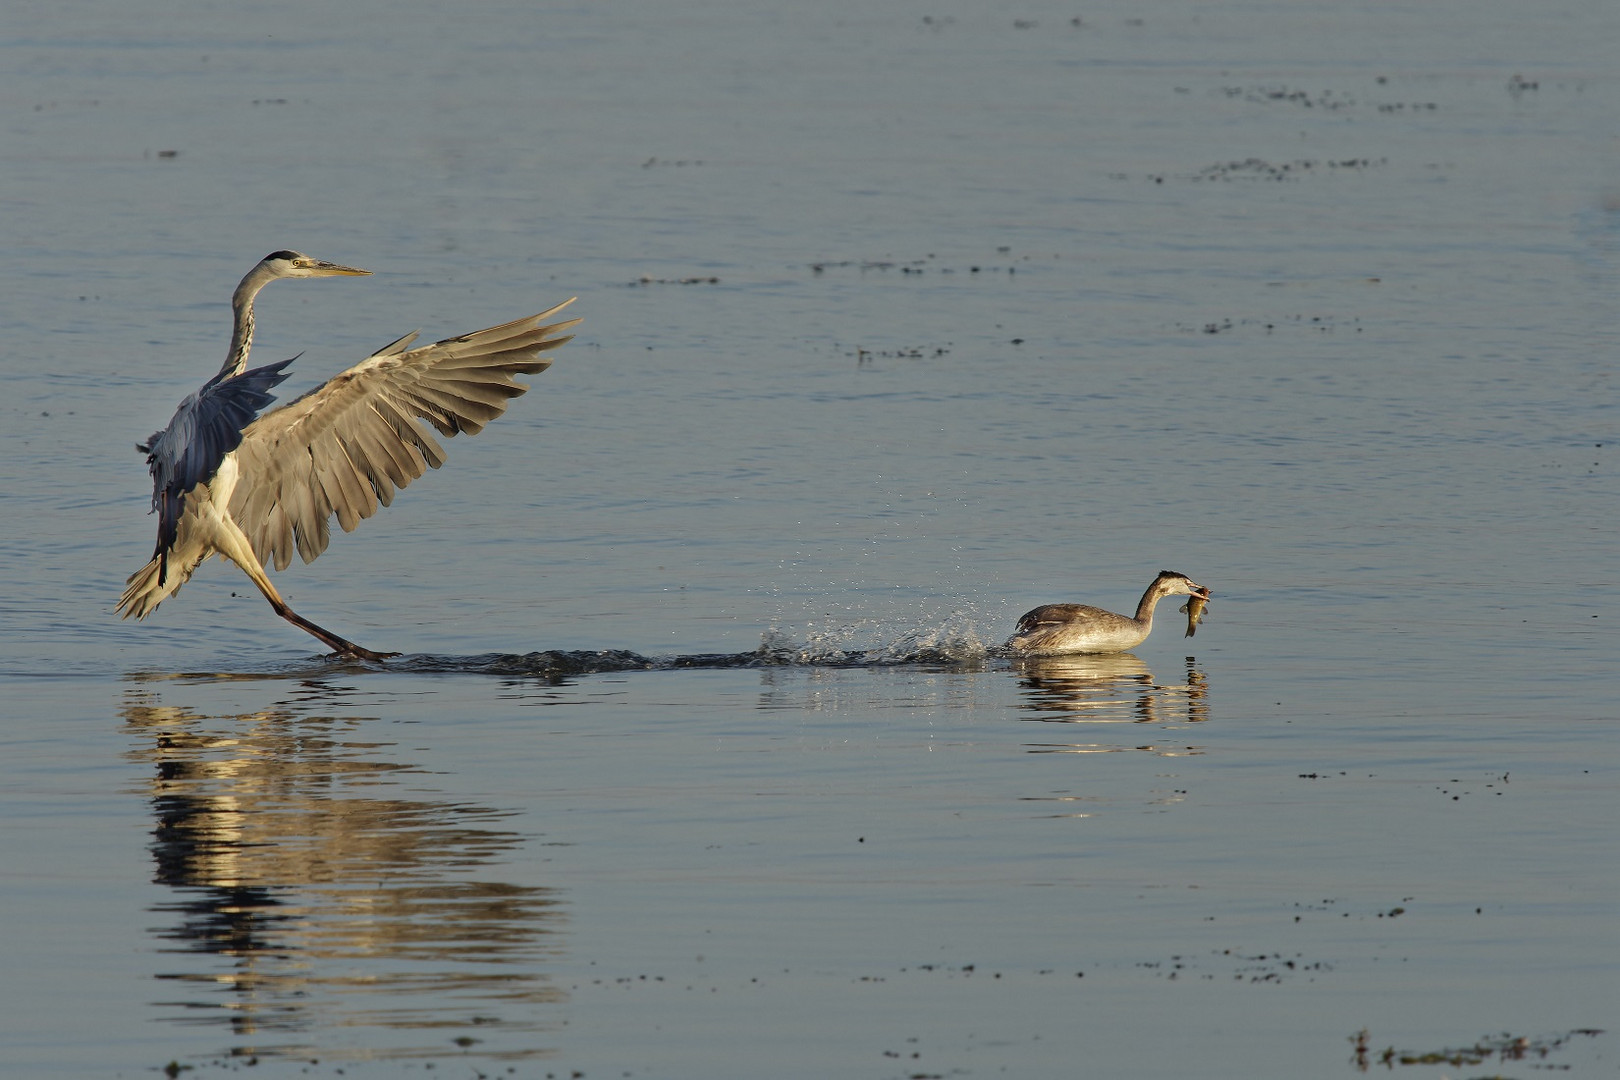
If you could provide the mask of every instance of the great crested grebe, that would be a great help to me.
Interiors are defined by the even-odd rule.
[[[1153,610],[1158,601],[1166,596],[1186,594],[1208,601],[1210,591],[1179,572],[1161,571],[1142,596],[1134,618],[1114,613],[1094,606],[1078,604],[1047,604],[1029,611],[1019,619],[1014,635],[1007,643],[1009,648],[1026,655],[1097,654],[1121,652],[1140,644],[1151,633]]]

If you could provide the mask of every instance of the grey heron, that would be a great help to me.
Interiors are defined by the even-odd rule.
[[[445,437],[477,432],[504,412],[509,399],[529,389],[513,376],[543,372],[552,360],[543,354],[572,339],[563,333],[581,320],[545,322],[573,299],[526,318],[410,350],[413,331],[295,400],[264,413],[293,359],[247,369],[254,328],[254,298],[266,284],[280,279],[367,275],[369,271],[318,260],[286,249],[267,256],[244,277],[233,295],[234,330],[228,357],[216,376],[182,401],[167,427],[136,448],[146,454],[154,483],[153,509],[158,515],[158,541],[151,560],[128,578],[117,610],[142,620],[184,584],[207,557],[218,554],[244,571],[280,616],[319,639],[336,653],[374,661],[399,654],[369,651],[297,615],[274,588],[264,566],[286,569],[294,551],[308,564],[329,546],[331,517],[347,532],[391,502],[396,491],[446,460],[428,425]]]
[[[1189,595],[1207,603],[1211,592],[1179,572],[1161,571],[1142,596],[1134,617],[1117,614],[1091,605],[1075,604],[1047,604],[1025,613],[1018,621],[1014,635],[1006,645],[1024,655],[1102,654],[1122,652],[1142,643],[1151,632],[1153,611],[1159,599],[1172,595]]]

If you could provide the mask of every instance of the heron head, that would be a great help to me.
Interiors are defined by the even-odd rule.
[[[336,276],[358,276],[369,275],[370,271],[319,260],[296,251],[281,250],[268,255],[260,264],[274,278],[312,278]]]

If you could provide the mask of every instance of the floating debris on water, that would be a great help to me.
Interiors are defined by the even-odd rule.
[[[1351,1061],[1359,1071],[1366,1071],[1373,1063],[1388,1068],[1399,1066],[1430,1066],[1434,1065],[1475,1066],[1493,1058],[1502,1061],[1525,1061],[1533,1059],[1545,1059],[1578,1037],[1592,1038],[1604,1033],[1603,1029],[1586,1028],[1576,1029],[1557,1035],[1531,1037],[1508,1034],[1482,1037],[1471,1046],[1420,1052],[1399,1050],[1389,1046],[1375,1055],[1371,1048],[1369,1030],[1364,1028],[1348,1038],[1355,1049]],[[1564,1068],[1568,1067],[1542,1065],[1537,1068]]]
[[[675,279],[663,278],[656,278],[644,275],[635,281],[627,283],[629,287],[641,287],[655,285],[683,285],[706,284],[720,284],[720,279],[716,276],[695,276]]]

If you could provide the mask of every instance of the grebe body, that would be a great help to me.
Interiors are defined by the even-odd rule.
[[[1008,645],[1013,651],[1026,655],[1100,654],[1123,652],[1140,644],[1151,632],[1154,607],[1163,597],[1185,594],[1208,599],[1210,591],[1179,572],[1162,571],[1142,596],[1134,617],[1118,614],[1095,606],[1080,604],[1050,604],[1037,607],[1022,616]]]

